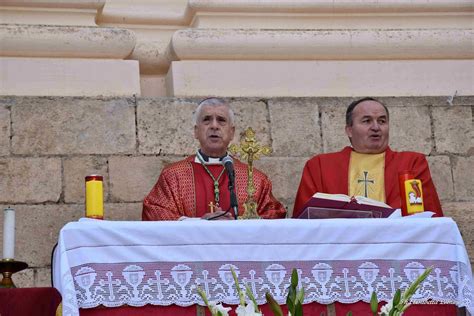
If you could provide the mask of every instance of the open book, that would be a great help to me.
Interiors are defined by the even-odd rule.
[[[385,203],[361,196],[350,197],[343,194],[332,194],[320,193],[318,192],[311,197],[305,204],[303,207],[303,212],[299,218],[387,218],[396,210]]]

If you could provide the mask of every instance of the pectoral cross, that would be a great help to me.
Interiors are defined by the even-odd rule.
[[[373,180],[369,180],[368,177],[368,171],[364,171],[364,179],[359,179],[358,178],[357,183],[364,183],[364,197],[368,197],[368,187],[369,183],[374,184],[375,181]]]
[[[214,213],[215,210],[218,205],[213,203],[212,201],[208,204],[210,213]]]

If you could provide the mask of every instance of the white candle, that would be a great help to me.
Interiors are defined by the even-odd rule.
[[[5,208],[4,211],[3,235],[3,259],[14,259],[15,237],[15,213],[14,209],[10,208]]]

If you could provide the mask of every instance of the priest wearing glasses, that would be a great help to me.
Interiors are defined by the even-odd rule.
[[[235,134],[234,114],[227,101],[219,98],[209,98],[200,102],[193,116],[194,130],[194,137],[199,141],[200,147],[194,155],[165,167],[162,171],[156,184],[145,198],[143,203],[142,220],[181,220],[189,218],[204,218],[233,219],[234,215],[231,208],[228,173],[222,163],[223,159],[228,160],[227,149]],[[257,203],[257,212],[261,218],[283,218],[287,215],[285,208],[272,194],[272,184],[268,177],[259,170],[254,169],[253,174],[255,189],[254,197]],[[233,158],[233,166],[235,174],[235,188],[239,214],[242,215],[244,211],[243,203],[247,200],[247,184],[248,178],[247,165]]]

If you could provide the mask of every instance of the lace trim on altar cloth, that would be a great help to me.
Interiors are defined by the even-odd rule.
[[[156,263],[89,264],[71,268],[74,289],[69,289],[69,296],[74,295],[77,300],[76,308],[91,308],[101,305],[112,307],[123,305],[140,306],[148,304],[189,306],[195,304],[204,304],[196,290],[200,286],[207,294],[209,299],[232,304],[238,304],[239,300],[230,268],[234,269],[241,284],[247,284],[253,292],[259,304],[265,304],[265,293],[269,291],[280,304],[284,304],[290,283],[291,270],[295,267],[298,269],[300,284],[305,290],[305,303],[316,302],[323,304],[329,304],[334,302],[349,303],[360,301],[369,302],[372,292],[376,291],[379,301],[386,301],[392,298],[398,288],[405,290],[428,266],[435,266],[434,270],[412,297],[412,301],[420,303],[431,301],[465,306],[474,315],[474,297],[472,275],[464,264],[447,261],[415,260],[417,261],[367,260],[356,261],[282,262],[277,263],[233,262],[225,263],[219,262],[159,263],[159,270]],[[67,297],[63,302],[66,311],[68,307]]]

